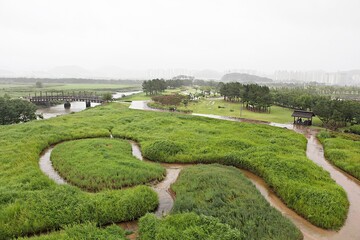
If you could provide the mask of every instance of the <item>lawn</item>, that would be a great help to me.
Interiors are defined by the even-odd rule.
[[[118,189],[146,183],[157,180],[162,180],[165,174],[165,169],[159,164],[140,161],[132,155],[132,151],[130,143],[124,140],[97,138],[95,139],[89,139],[70,141],[62,143],[56,146],[52,152],[51,159],[54,167],[62,177],[72,184],[80,187],[85,190],[94,191],[98,191],[106,189]]]
[[[241,107],[242,104],[238,103],[231,102],[225,101],[222,99],[203,99],[197,102],[190,102],[188,109],[192,110],[194,113],[211,114],[223,116],[228,116],[233,117],[250,119],[270,122],[283,123],[293,123],[293,117],[291,117],[293,110],[277,106],[271,106],[270,113],[263,113],[253,112]],[[312,120],[314,125],[320,125],[321,121],[316,117]]]

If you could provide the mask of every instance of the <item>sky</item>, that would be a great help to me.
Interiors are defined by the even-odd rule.
[[[0,0],[0,69],[14,71],[46,70],[59,66],[77,66],[92,70],[111,66],[131,70],[183,68],[181,69],[210,69],[221,71],[228,69],[251,69],[270,72],[277,70],[320,70],[331,71],[360,69],[360,0],[203,0],[51,0]]]

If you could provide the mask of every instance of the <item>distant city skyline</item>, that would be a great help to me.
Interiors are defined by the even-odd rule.
[[[277,82],[315,82],[328,84],[332,85],[336,84],[347,85],[360,85],[360,70],[339,71],[335,72],[328,72],[321,70],[304,71],[296,70],[278,70],[271,73],[249,69],[228,69],[223,71],[219,71],[208,69],[203,70],[187,69],[159,69],[135,70],[123,69],[112,66],[113,67],[106,67],[93,71],[77,66],[59,66],[45,71],[24,71],[18,72],[4,71],[0,69],[0,78],[8,77],[9,78],[19,77],[36,78],[78,78],[109,79],[124,79],[143,80],[155,78],[162,78],[169,79],[179,75],[186,75],[193,76],[199,79],[212,80],[220,80],[222,76],[228,73],[245,73],[269,78]]]

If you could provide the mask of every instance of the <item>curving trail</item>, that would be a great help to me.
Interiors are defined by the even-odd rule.
[[[194,113],[191,115],[230,121],[246,122],[262,124],[266,124],[277,127],[286,128],[288,129],[304,135],[307,139],[307,148],[306,153],[308,158],[330,173],[331,177],[337,182],[337,184],[343,187],[347,194],[348,199],[350,203],[348,217],[343,227],[338,232],[322,229],[315,226],[286,206],[275,194],[261,178],[245,170],[241,170],[253,183],[268,202],[285,216],[291,220],[302,232],[305,239],[313,240],[317,239],[322,240],[356,240],[360,239],[360,181],[332,165],[325,159],[323,147],[316,137],[317,131],[308,127],[300,126],[295,126],[292,124],[282,124],[259,121],[247,119],[240,119],[208,114],[200,114]],[[156,111],[163,111],[147,107],[147,101],[133,101],[129,108],[134,109]]]

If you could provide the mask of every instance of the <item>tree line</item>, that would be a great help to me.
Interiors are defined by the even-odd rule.
[[[0,97],[0,125],[12,124],[16,123],[25,122],[36,119],[36,115],[35,113],[37,108],[34,104],[21,99],[11,99],[8,97]]]
[[[323,123],[324,126],[331,129],[335,129],[346,126],[348,124],[360,124],[360,102],[353,100],[345,100],[337,98],[333,99],[329,96],[325,95],[321,95],[316,92],[312,91],[297,89],[278,89],[272,91],[272,97],[275,104],[284,107],[295,109],[305,110],[313,111],[319,118]]]
[[[208,81],[196,79],[172,79],[168,80],[160,79],[153,79],[151,80],[147,80],[142,83],[142,88],[146,95],[157,95],[163,92],[168,88],[177,88],[185,86],[207,86],[215,88],[218,84],[214,81]]]
[[[261,86],[256,84],[243,84],[236,82],[224,83],[220,82],[218,86],[219,91],[220,95],[224,97],[224,100],[234,102],[238,101],[243,103],[246,107],[249,110],[261,112],[268,112],[270,107],[272,103],[272,99],[269,87],[265,86]]]

